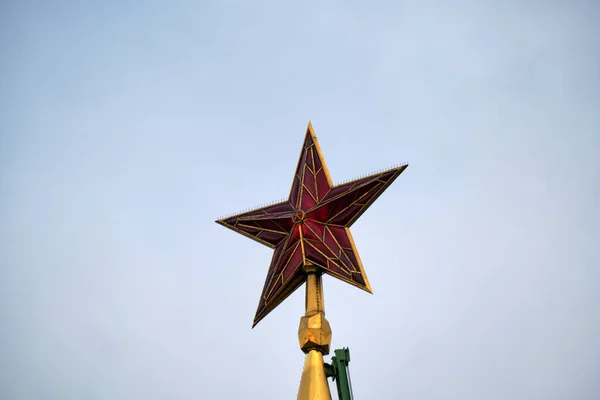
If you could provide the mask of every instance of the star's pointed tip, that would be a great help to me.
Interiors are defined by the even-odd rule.
[[[307,135],[313,136],[314,137],[315,135],[314,130],[313,128],[312,123],[309,119],[309,122],[307,128],[307,132],[306,130]]]

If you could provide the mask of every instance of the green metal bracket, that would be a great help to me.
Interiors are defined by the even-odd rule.
[[[339,400],[352,400],[353,398],[352,390],[348,365],[350,361],[350,353],[348,348],[334,350],[335,355],[331,358],[331,364],[325,363],[325,370],[327,377],[332,377],[335,382],[336,382]]]

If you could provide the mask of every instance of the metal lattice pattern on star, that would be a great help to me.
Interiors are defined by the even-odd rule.
[[[333,185],[314,132],[309,124],[288,200],[217,221],[221,224],[259,242],[275,249],[254,321],[254,326],[299,287],[304,281],[303,265],[310,263],[320,267],[324,272],[371,293],[370,286],[351,234],[349,228],[391,183],[403,172],[407,164],[336,186]]]

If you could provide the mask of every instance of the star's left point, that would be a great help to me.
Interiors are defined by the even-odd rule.
[[[289,201],[284,201],[264,207],[241,213],[220,219],[215,222],[269,247],[274,248],[288,235],[293,225],[294,210]]]

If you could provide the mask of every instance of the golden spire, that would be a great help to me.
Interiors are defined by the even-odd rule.
[[[325,317],[325,313],[321,275],[323,271],[311,264],[305,264],[303,269],[306,274],[306,300],[305,304],[306,310],[305,316],[301,318],[298,334],[300,347],[306,356],[297,400],[331,400],[331,396],[324,365],[323,355],[329,354],[332,332],[329,324]]]

